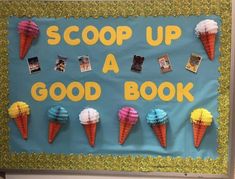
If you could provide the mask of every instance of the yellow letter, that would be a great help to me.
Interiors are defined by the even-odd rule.
[[[128,26],[118,26],[117,29],[117,45],[120,46],[123,44],[123,41],[128,39],[131,38],[132,34],[132,29]]]
[[[103,73],[107,73],[109,71],[114,71],[114,73],[118,73],[119,71],[119,67],[117,63],[114,55],[112,54],[108,54],[105,60],[105,62],[103,68]]]
[[[160,99],[164,101],[169,101],[173,99],[175,95],[175,88],[173,84],[169,82],[164,82],[159,86],[158,90],[158,94]],[[165,95],[164,93],[164,89],[167,88],[169,89],[169,91],[168,95]]]
[[[64,39],[66,43],[72,46],[74,46],[80,44],[80,40],[79,38],[73,39],[71,39],[70,34],[73,32],[77,32],[79,31],[79,27],[77,26],[71,26],[67,28],[64,32]]]
[[[157,86],[155,85],[156,84],[150,81],[147,81],[145,82],[141,85],[140,90],[141,97],[145,99],[146,100],[152,100],[156,97],[157,93]],[[146,93],[146,88],[149,88],[147,87],[151,88],[151,93],[149,94]]]
[[[43,101],[47,98],[48,92],[46,88],[46,87],[45,83],[41,82],[38,82],[34,84],[31,89],[31,96],[32,96],[34,100],[39,101]],[[37,92],[38,89],[38,94]]]
[[[107,46],[109,46],[113,44],[115,42],[116,38],[116,33],[114,29],[110,26],[107,26],[103,27],[100,31],[100,39],[101,43]],[[106,39],[105,35],[106,33],[110,33],[110,39]]]
[[[99,33],[96,27],[92,26],[87,26],[83,29],[82,33],[82,37],[84,42],[88,45],[92,45],[96,44],[99,38]],[[88,33],[91,32],[93,33],[93,36],[90,40],[88,37]]]
[[[61,39],[61,37],[59,33],[58,34],[59,27],[57,26],[50,26],[47,30],[47,36],[52,39],[48,39],[48,44],[51,45],[55,45],[59,44],[59,43]]]
[[[84,89],[82,84],[78,82],[73,82],[69,84],[67,88],[67,97],[72,101],[77,102],[81,100],[83,98],[84,94]],[[75,96],[73,93],[74,88],[77,88],[78,90],[78,94]]]
[[[140,96],[140,94],[138,90],[138,84],[135,82],[131,81],[127,81],[126,83],[125,81],[124,88],[124,96],[125,100],[137,100]]]
[[[193,87],[193,83],[188,83],[184,88],[182,83],[178,83],[177,86],[177,100],[180,102],[184,101],[183,100],[184,95],[188,100],[189,102],[193,102],[194,100],[194,95],[193,97],[191,93],[190,92],[190,91]]]
[[[181,28],[177,26],[166,26],[165,33],[165,41],[166,45],[171,45],[171,41],[180,38],[181,34]]]
[[[95,100],[96,100],[100,97],[101,93],[101,88],[99,84],[95,82],[86,82],[85,85],[85,96],[86,100],[90,101]],[[95,91],[94,94],[90,94],[92,93],[91,91],[92,87]]]
[[[56,101],[60,101],[64,99],[66,95],[66,88],[63,83],[59,82],[54,82],[56,83],[53,83],[50,87],[49,93],[52,99]],[[57,88],[60,89],[60,94],[56,94],[56,90]]]
[[[152,35],[153,37],[152,32],[152,27],[148,26],[146,30],[146,39],[148,44],[152,46],[157,46],[161,44],[163,40],[163,28],[164,27],[160,26],[157,28],[157,32],[156,36],[157,34],[157,39],[155,40],[153,40]]]

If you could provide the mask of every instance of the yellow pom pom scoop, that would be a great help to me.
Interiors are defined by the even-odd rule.
[[[209,111],[203,108],[197,108],[199,109],[195,109],[191,114],[191,121],[193,125],[194,142],[194,146],[197,148],[199,147],[204,136],[206,132],[207,127],[211,125],[212,123],[213,116],[212,115]]]
[[[15,122],[24,140],[26,140],[28,137],[28,117],[30,113],[30,110],[29,105],[24,102],[19,101],[14,103],[13,103],[8,110],[9,115]]]

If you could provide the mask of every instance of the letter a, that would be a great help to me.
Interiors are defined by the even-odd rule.
[[[112,72],[117,73],[119,72],[119,68],[114,55],[112,54],[108,54],[105,60],[105,62],[103,68],[103,73],[108,73],[110,71],[114,71]]]

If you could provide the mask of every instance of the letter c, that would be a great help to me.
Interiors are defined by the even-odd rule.
[[[72,46],[76,46],[76,45],[80,44],[80,40],[79,38],[71,39],[70,33],[71,34],[73,32],[77,32],[79,31],[79,27],[77,26],[71,26],[67,28],[64,32],[64,39],[66,43]]]

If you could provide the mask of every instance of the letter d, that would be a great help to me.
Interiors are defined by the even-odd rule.
[[[98,99],[100,97],[101,93],[101,88],[99,84],[95,82],[86,82],[85,85],[85,99],[89,101],[93,101]],[[92,87],[95,91],[92,95],[91,89],[92,91]]]

